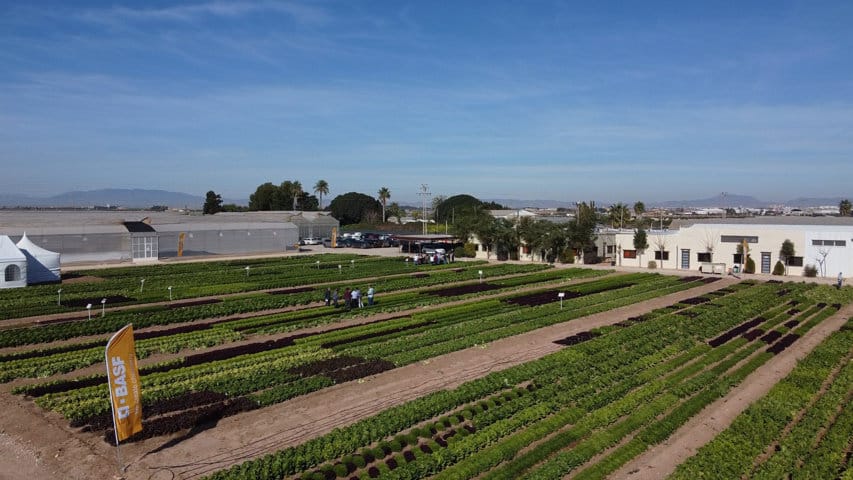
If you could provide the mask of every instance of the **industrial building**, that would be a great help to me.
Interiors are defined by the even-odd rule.
[[[161,258],[184,256],[267,253],[295,250],[301,237],[328,237],[340,223],[326,212],[290,212],[284,211],[223,213],[212,215],[189,214],[175,211],[157,212],[153,211],[41,210],[1,210],[0,215],[0,235],[6,235],[17,241],[26,235],[34,244],[60,254],[63,263],[141,261],[152,261]]]

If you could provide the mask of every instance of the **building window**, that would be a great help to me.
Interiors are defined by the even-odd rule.
[[[131,237],[131,250],[132,258],[137,259],[143,259],[158,258],[159,253],[158,250],[158,237],[148,236]]]
[[[701,263],[708,263],[712,262],[712,253],[710,252],[698,252],[697,255],[697,261]]]
[[[21,271],[19,266],[14,264],[8,265],[5,269],[5,282],[20,281],[21,279]]]
[[[721,235],[721,243],[742,243],[745,239],[747,243],[758,243],[758,236],[749,236],[727,235]]]
[[[606,251],[607,254],[613,254],[615,251],[615,246],[613,245],[608,245]]]
[[[744,263],[743,262],[743,255],[738,253],[737,253],[733,255],[733,263],[738,264]]]
[[[636,250],[623,250],[623,258],[636,258],[637,252]]]
[[[793,256],[787,258],[787,266],[802,267],[803,265],[803,257],[801,256]]]
[[[813,246],[835,246],[846,247],[846,240],[823,240],[815,239],[811,241]]]
[[[665,260],[663,261],[669,260],[669,251],[664,251],[656,250],[655,253],[655,260]]]

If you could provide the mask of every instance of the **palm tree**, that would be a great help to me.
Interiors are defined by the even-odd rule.
[[[839,211],[841,216],[850,216],[851,214],[851,202],[849,199],[845,199],[840,202],[839,207]]]
[[[303,194],[303,190],[300,181],[294,181],[292,185],[293,191],[293,210],[295,211],[297,208],[297,198]]]
[[[621,202],[609,206],[608,215],[610,220],[611,226],[615,228],[617,224],[621,230],[623,227],[624,221],[631,221],[631,213],[628,206]]]
[[[320,210],[323,210],[323,195],[328,195],[329,191],[329,184],[324,180],[322,179],[317,181],[313,188],[313,192],[317,194],[319,198]]]
[[[391,191],[386,187],[381,187],[378,192],[378,198],[382,205],[382,222],[384,223],[386,219],[385,211],[386,207],[387,200],[391,198]]]

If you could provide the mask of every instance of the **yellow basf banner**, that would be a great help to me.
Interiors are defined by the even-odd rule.
[[[129,324],[112,336],[107,345],[105,354],[114,424],[117,443],[132,436],[136,433],[142,431],[142,416],[140,386],[132,325]]]
[[[177,254],[178,257],[182,257],[183,253],[185,237],[185,232],[181,232],[179,235],[178,247]]]
[[[333,227],[331,231],[331,233],[330,244],[332,248],[336,248],[337,246],[337,228]]]

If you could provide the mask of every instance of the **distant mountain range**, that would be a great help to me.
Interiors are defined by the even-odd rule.
[[[749,208],[764,208],[774,205],[782,205],[802,208],[824,206],[837,206],[844,197],[802,197],[782,202],[774,202],[759,200],[752,196],[732,194],[721,195],[713,197],[693,200],[676,200],[657,202],[645,202],[647,207],[682,208],[696,208],[723,207],[734,208],[738,207]],[[523,208],[527,207],[538,208],[575,208],[575,202],[564,202],[549,200],[488,199],[481,199],[485,201],[492,201],[511,208]],[[611,203],[595,201],[597,206],[606,206]],[[630,205],[634,202],[624,202]]]
[[[136,189],[102,189],[98,190],[66,192],[54,196],[44,197],[21,195],[0,194],[0,206],[7,207],[27,207],[60,208],[67,207],[78,208],[110,206],[124,208],[149,208],[156,205],[177,208],[187,208],[200,209],[206,201],[204,197],[183,193],[160,190]],[[235,200],[223,199],[224,203],[246,204],[246,200]]]
[[[79,208],[112,206],[123,208],[149,208],[156,205],[166,206],[174,208],[187,208],[200,209],[205,201],[204,197],[190,194],[160,190],[138,189],[101,189],[97,190],[68,192],[47,197],[7,194],[0,194],[0,207],[35,207],[50,208],[75,207]],[[802,197],[784,202],[768,202],[744,195],[726,194],[704,199],[690,200],[676,200],[660,202],[646,202],[646,207],[687,208],[725,207],[763,208],[779,203],[791,207],[837,206],[843,197],[832,197],[822,198]],[[576,203],[550,200],[482,199],[484,201],[492,201],[510,208],[574,208]],[[229,204],[246,205],[248,200],[223,199],[223,203]],[[609,203],[595,201],[598,206],[607,206]]]

